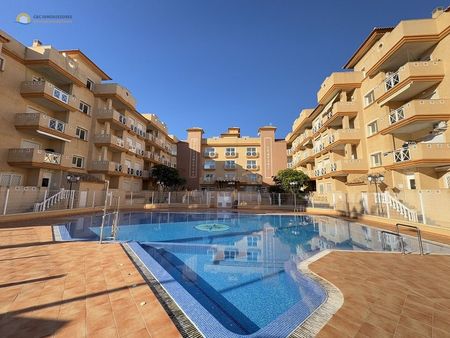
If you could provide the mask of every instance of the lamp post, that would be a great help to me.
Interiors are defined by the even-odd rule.
[[[72,184],[75,183],[79,182],[80,178],[81,177],[74,175],[70,174],[66,176],[67,181],[69,184],[69,189],[70,193],[67,206],[67,208],[68,210],[70,205],[72,194]]]
[[[294,200],[294,211],[298,210],[297,209],[296,197],[296,193],[294,191],[294,187],[297,187],[298,186],[298,182],[297,181],[293,181],[289,183],[291,187],[291,190],[293,194]]]
[[[380,214],[380,212],[378,200],[378,184],[382,183],[384,180],[384,175],[380,174],[369,174],[368,177],[369,184],[374,183],[375,185],[376,194],[375,201],[377,205],[377,213]],[[384,214],[384,211],[382,205],[381,206],[381,213]]]

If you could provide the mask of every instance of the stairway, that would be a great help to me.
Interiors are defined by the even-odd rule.
[[[43,211],[51,209],[58,205],[63,201],[66,201],[74,192],[73,190],[69,190],[61,189],[59,192],[49,197],[44,198],[44,201],[43,201],[39,203],[35,203],[33,210],[35,212]]]
[[[399,214],[404,218],[409,221],[414,222],[418,222],[419,218],[417,213],[418,212],[413,209],[408,207],[400,201],[394,197],[392,196],[387,192],[383,193],[383,197],[381,202],[385,204],[391,210],[393,210]]]

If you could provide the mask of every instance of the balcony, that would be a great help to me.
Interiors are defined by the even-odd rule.
[[[165,123],[159,119],[157,115],[155,114],[145,114],[145,118],[151,122],[158,128],[163,130],[167,132],[167,127]]]
[[[16,129],[21,130],[26,130],[34,132],[41,136],[45,136],[54,139],[58,139],[63,141],[68,142],[74,137],[74,128],[68,125],[64,122],[54,118],[42,113],[19,113],[15,115],[15,125]]]
[[[329,127],[337,127],[342,125],[342,118],[345,116],[353,117],[357,115],[360,108],[360,102],[356,101],[349,101],[345,102],[337,102],[333,104],[332,108],[323,118],[321,124],[320,130],[322,131]]]
[[[104,160],[99,160],[101,161],[92,161],[89,171],[89,172],[96,173],[102,173],[110,175],[122,175],[123,173],[123,168],[121,164],[116,162]]]
[[[216,166],[214,165],[204,165],[203,168],[203,170],[207,170],[205,171],[212,170],[216,170]]]
[[[397,109],[390,112],[384,119],[380,120],[380,131],[382,135],[400,133],[404,134],[413,133],[428,128],[433,128],[433,125],[443,120],[450,120],[450,100],[443,99],[441,100],[415,100],[411,101]]]
[[[362,134],[360,129],[339,129],[330,133],[326,139],[325,137],[324,151],[329,151],[332,149],[343,149],[346,144],[358,144],[362,138]]]
[[[368,166],[366,161],[362,159],[340,159],[342,160],[337,160],[331,163],[327,167],[327,171],[326,175],[329,177],[338,176],[346,176],[350,174],[366,173],[368,170]]]
[[[409,62],[399,68],[397,72],[389,75],[375,90],[375,96],[379,104],[383,105],[391,101],[407,101],[431,87],[439,83],[444,78],[444,64],[440,61],[429,61],[425,62]]]
[[[112,122],[111,127],[118,130],[128,129],[127,120],[127,119],[124,115],[113,109],[98,109],[96,115],[98,121],[101,122]]]
[[[103,83],[101,84],[96,84],[94,88],[94,94],[96,97],[107,98],[111,98],[113,101],[113,106],[119,109],[127,109],[134,110],[136,105],[136,101],[129,91],[125,88],[115,83]]]
[[[301,152],[301,154],[300,159],[298,163],[301,165],[305,165],[307,163],[314,163],[314,160],[315,154],[313,150],[314,149],[306,149],[306,150]]]
[[[107,146],[114,150],[121,152],[121,151],[125,151],[125,146],[124,141],[123,139],[111,134],[96,134],[94,138],[94,143],[99,146]]]
[[[412,167],[433,167],[436,169],[440,166],[444,167],[446,166],[450,166],[450,143],[417,143],[419,144],[411,145],[406,148],[401,148],[396,150],[387,158],[385,167],[389,169],[398,169]]]
[[[26,81],[21,83],[21,95],[26,98],[53,111],[71,111],[79,109],[79,101],[78,99],[47,81]]]
[[[317,94],[318,104],[325,104],[332,98],[341,90],[351,90],[360,87],[363,79],[363,72],[335,72],[325,79],[325,80],[322,84],[320,89]]]
[[[32,69],[42,74],[58,83],[70,84],[75,83],[80,86],[84,86],[86,82],[86,79],[80,75],[78,62],[68,56],[65,56],[54,48],[46,48],[39,52],[30,48],[29,48],[26,55],[25,62],[28,68]]]
[[[37,168],[60,169],[71,168],[71,157],[57,153],[52,152],[48,152],[44,150],[29,148],[15,148],[13,149],[9,149],[7,161],[10,165],[23,167],[28,168],[32,168],[37,167]]]

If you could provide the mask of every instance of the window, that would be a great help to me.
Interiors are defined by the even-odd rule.
[[[82,101],[80,101],[79,108],[80,111],[88,115],[91,115],[91,106]]]
[[[226,148],[225,155],[226,156],[236,156],[235,148]]]
[[[78,156],[73,156],[72,161],[72,166],[78,168],[83,168],[84,166],[84,157]]]
[[[236,177],[237,176],[233,173],[225,173],[224,176],[225,180],[230,181],[234,181]]]
[[[378,125],[376,120],[371,122],[367,125],[368,135],[370,136],[376,134],[378,131]]]
[[[5,59],[2,57],[0,57],[0,71],[4,71],[5,67]]]
[[[406,174],[407,185],[408,189],[413,190],[417,189],[416,188],[416,183],[415,174],[408,174],[407,176]]]
[[[225,168],[228,169],[235,169],[235,161],[233,160],[227,160],[229,161],[225,161]]]
[[[238,251],[235,249],[226,249],[224,252],[224,259],[227,260],[234,260],[236,258]]]
[[[22,177],[19,175],[18,175],[11,173],[0,173],[0,187],[5,187],[16,186],[20,185]]]
[[[371,163],[372,167],[377,167],[382,165],[382,154],[381,152],[377,152],[379,153],[371,154]]]
[[[88,79],[87,80],[86,85],[87,89],[90,89],[88,90],[93,91],[94,87],[94,82],[92,80]]]
[[[250,247],[256,247],[258,243],[259,238],[256,236],[247,236],[247,245]]]
[[[252,251],[247,251],[247,261],[251,261],[254,262],[258,260],[259,252],[260,251],[254,250],[250,250]]]
[[[204,165],[204,169],[215,169],[215,161],[213,160],[208,160],[206,161],[205,161]]]
[[[206,174],[204,176],[204,181],[208,182],[212,182],[214,179],[214,174],[210,173]]]
[[[208,148],[205,148],[204,152],[205,156],[214,157],[215,155],[215,148],[211,147],[206,147]]]
[[[256,160],[247,160],[247,169],[257,169],[257,165]]]
[[[367,94],[364,96],[364,100],[365,106],[367,106],[374,102],[375,97],[374,96],[374,90],[371,91]]]
[[[255,156],[257,155],[256,148],[254,147],[250,147],[248,148],[247,149],[247,156]]]
[[[258,175],[253,173],[252,174],[248,174],[248,178],[250,182],[257,182],[258,180]]]
[[[76,137],[82,140],[87,140],[87,136],[88,132],[87,130],[80,127],[77,127],[76,130]]]

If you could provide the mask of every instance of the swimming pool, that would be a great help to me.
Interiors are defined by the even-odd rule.
[[[285,337],[314,312],[328,297],[322,286],[300,272],[298,268],[299,263],[325,249],[398,251],[400,247],[398,237],[383,233],[378,229],[329,217],[228,213],[186,213],[153,212],[149,213],[120,213],[118,240],[139,242],[130,246],[183,311],[206,337],[260,336]],[[102,216],[87,216],[56,227],[64,239],[97,239]],[[425,252],[450,252],[448,247],[424,241]],[[418,251],[418,244],[416,238],[404,236],[405,248],[409,251]],[[112,229],[109,225],[104,231],[107,235]]]

